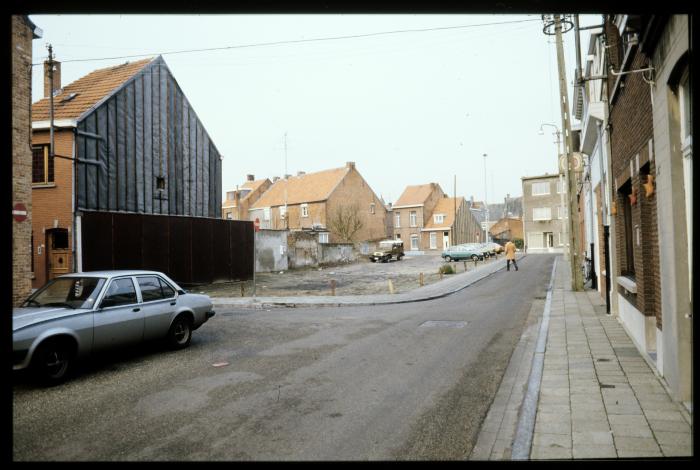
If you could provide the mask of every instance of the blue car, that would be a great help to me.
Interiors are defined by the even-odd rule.
[[[455,245],[447,249],[442,252],[441,256],[446,262],[464,260],[483,260],[484,257],[480,250],[471,247],[467,245]]]

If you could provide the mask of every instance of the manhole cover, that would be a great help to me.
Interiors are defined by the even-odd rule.
[[[450,328],[462,328],[466,326],[468,322],[462,321],[426,321],[419,326],[422,327],[429,327]]]

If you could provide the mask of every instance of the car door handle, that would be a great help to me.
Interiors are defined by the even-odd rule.
[[[176,305],[176,301],[172,301],[171,300],[170,305]]]
[[[134,308],[133,311],[134,312],[139,312],[141,309],[137,307],[138,308]]]

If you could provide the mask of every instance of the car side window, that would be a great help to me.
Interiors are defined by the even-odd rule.
[[[108,307],[133,304],[137,303],[137,297],[135,287],[131,278],[124,278],[122,279],[116,279],[112,281],[101,303],[101,307]]]
[[[165,282],[161,279],[159,278],[160,283],[162,288],[163,298],[169,299],[175,297],[175,290],[171,287]]]
[[[163,299],[164,297],[160,283],[158,278],[154,276],[149,277],[138,277],[137,280],[141,291],[142,297],[143,302],[146,302]]]

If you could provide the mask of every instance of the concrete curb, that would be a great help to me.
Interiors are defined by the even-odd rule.
[[[266,300],[260,301],[252,298],[248,301],[244,302],[217,302],[216,298],[213,298],[214,309],[238,307],[243,308],[249,308],[262,309],[268,307],[286,307],[290,308],[303,307],[333,307],[356,306],[366,306],[400,304],[406,303],[427,301],[442,298],[456,293],[493,274],[505,268],[502,264],[499,268],[495,262],[489,269],[483,267],[479,275],[465,284],[455,289],[449,289],[437,294],[431,294],[421,297],[416,297],[397,299],[380,300],[364,302],[362,301],[323,301],[325,300],[307,302],[303,301],[282,301]],[[517,260],[521,260],[528,255],[521,253]],[[319,296],[315,298],[322,299],[327,298],[330,296]],[[395,294],[394,295],[403,295],[410,296],[411,293]],[[473,271],[460,274],[463,275],[474,273]]]

